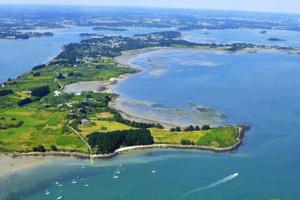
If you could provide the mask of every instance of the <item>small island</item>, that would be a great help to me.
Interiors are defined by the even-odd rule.
[[[166,127],[159,122],[148,122],[134,121],[124,118],[119,111],[109,105],[117,95],[109,92],[110,86],[127,75],[138,72],[138,70],[130,67],[122,66],[114,60],[115,57],[121,55],[123,51],[147,48],[167,47],[184,48],[188,47],[199,48],[221,48],[226,49],[236,47],[232,45],[223,45],[222,47],[210,44],[195,44],[180,39],[180,33],[171,31],[140,34],[131,37],[113,36],[106,36],[84,40],[79,43],[73,43],[65,46],[60,54],[48,63],[34,67],[31,72],[25,73],[14,79],[10,79],[3,83],[0,90],[0,107],[1,111],[0,120],[0,152],[16,155],[45,155],[76,156],[82,158],[100,158],[112,156],[122,152],[135,149],[156,148],[182,148],[208,150],[219,152],[233,151],[241,145],[246,131],[249,127],[232,125],[216,127],[211,127],[205,124],[193,125],[186,127]],[[84,90],[77,89],[83,86]]]
[[[263,30],[259,32],[259,33],[264,35],[268,33],[267,32],[266,30]]]
[[[52,37],[54,34],[51,32],[26,32],[10,31],[3,31],[5,32],[0,32],[0,39],[10,39],[14,40],[21,39],[28,39],[34,37]]]
[[[274,42],[278,42],[287,41],[285,39],[275,38],[268,38],[268,41]]]
[[[96,26],[98,27],[94,27],[93,30],[100,31],[126,31],[127,29],[126,28],[112,27],[100,26]]]

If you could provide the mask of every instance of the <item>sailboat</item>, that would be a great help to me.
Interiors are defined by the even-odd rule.
[[[57,200],[62,200],[63,198],[63,196],[59,196],[58,195]]]
[[[50,193],[46,188],[45,195],[50,195]]]

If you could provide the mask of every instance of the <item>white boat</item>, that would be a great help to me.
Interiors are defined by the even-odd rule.
[[[152,170],[151,173],[156,173],[156,170]]]
[[[57,200],[62,200],[63,198],[63,196],[59,196],[58,195]]]
[[[116,174],[120,174],[121,173],[118,169],[118,171],[116,171]]]
[[[50,193],[46,188],[45,195],[50,195]]]
[[[72,179],[72,184],[77,184],[77,181],[73,180]]]
[[[84,187],[89,187],[89,184],[85,184]]]
[[[60,183],[58,186],[61,187],[64,185]]]
[[[118,179],[120,177],[116,175],[112,177],[115,179]]]

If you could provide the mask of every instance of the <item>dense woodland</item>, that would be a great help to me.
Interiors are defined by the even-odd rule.
[[[111,153],[115,151],[117,149],[121,147],[129,146],[142,145],[149,145],[154,143],[153,138],[151,135],[150,131],[146,129],[133,129],[129,130],[118,131],[108,132],[97,132],[93,133],[88,136],[88,142],[91,147],[96,149],[97,153]]]

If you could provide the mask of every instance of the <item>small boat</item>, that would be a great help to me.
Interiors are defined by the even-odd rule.
[[[57,200],[62,200],[63,198],[63,196],[59,196],[58,195]]]
[[[61,187],[64,185],[60,183],[58,186]]]
[[[156,173],[156,170],[152,170],[151,173]]]
[[[58,183],[60,182],[55,182],[56,185],[60,184]]]
[[[89,184],[85,184],[84,187],[89,187]]]
[[[50,195],[50,193],[46,188],[45,195]]]
[[[72,179],[72,184],[77,184],[77,181],[73,180]]]
[[[116,175],[112,177],[115,179],[118,179],[120,177]]]
[[[116,171],[116,174],[120,174],[121,173],[118,169],[118,171]]]

